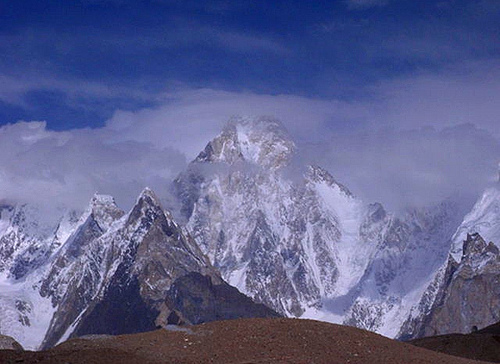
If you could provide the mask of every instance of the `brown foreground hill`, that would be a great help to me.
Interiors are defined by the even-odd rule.
[[[413,340],[410,343],[417,346],[440,352],[472,359],[481,360],[500,363],[500,323],[497,323],[476,332],[468,334],[454,334],[442,335]]]
[[[72,339],[46,351],[36,352],[5,350],[0,352],[0,363],[141,363],[328,363],[353,363],[364,364],[389,363],[400,364],[447,363],[453,364],[480,363],[472,360],[454,357],[392,340],[373,333],[354,328],[310,320],[288,319],[244,319],[214,322],[188,327],[176,327],[138,334],[115,336],[91,336],[84,338]]]

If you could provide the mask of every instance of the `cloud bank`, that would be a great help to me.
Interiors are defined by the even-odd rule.
[[[149,186],[162,191],[177,171],[185,165],[185,157],[180,153],[168,148],[156,148],[149,144],[131,141],[125,141],[118,143],[110,143],[108,131],[103,129],[94,130],[86,129],[63,132],[47,131],[45,122],[20,122],[0,128],[0,203],[30,203],[52,211],[68,207],[79,210],[84,209],[95,192],[112,194],[122,207],[129,207],[143,187]]]
[[[47,130],[45,122],[21,122],[0,127],[0,201],[24,201],[83,209],[94,192],[113,194],[122,208],[129,208],[143,187],[150,186],[165,200],[169,199],[168,184],[205,145],[208,141],[218,134],[225,122],[233,115],[272,115],[282,120],[299,146],[300,162],[323,165],[337,178],[367,202],[380,201],[392,209],[400,209],[410,205],[424,205],[436,202],[455,193],[476,197],[484,187],[496,180],[500,151],[498,120],[500,105],[494,101],[500,90],[499,64],[470,64],[470,73],[450,71],[441,75],[421,74],[411,78],[382,83],[373,89],[373,97],[351,101],[316,99],[292,95],[268,95],[207,89],[185,89],[159,95],[157,107],[131,111],[117,110],[104,127],[93,129],[77,129],[59,132]]]

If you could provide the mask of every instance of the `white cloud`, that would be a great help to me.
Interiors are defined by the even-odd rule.
[[[107,129],[116,131],[116,140],[130,140],[150,142],[159,147],[168,145],[180,150],[190,158],[194,158],[210,139],[217,135],[226,121],[232,116],[237,115],[255,116],[260,115],[270,115],[280,118],[286,124],[288,129],[297,139],[314,140],[321,136],[328,122],[334,118],[339,119],[344,118],[346,123],[353,122],[363,111],[353,110],[349,104],[337,101],[320,100],[288,95],[260,95],[252,93],[244,93],[230,92],[207,89],[199,90],[185,90],[165,95],[163,106],[153,109],[146,109],[135,112],[128,112],[118,111],[107,123]]]
[[[495,115],[499,115],[500,107],[486,97],[495,88],[477,74],[473,76],[453,78],[452,74],[439,77],[423,76],[380,85],[376,91],[378,98],[370,101],[349,102],[311,99],[302,97],[282,95],[272,96],[207,90],[185,91],[168,95],[163,107],[135,112],[119,112],[108,122],[107,129],[116,130],[119,140],[149,141],[158,147],[168,145],[183,152],[190,160],[217,134],[225,121],[232,115],[272,115],[281,119],[304,152],[304,161],[323,164],[336,176],[368,201],[380,201],[397,210],[409,204],[415,205],[430,204],[457,192],[468,197],[475,196],[496,176],[496,164],[500,158],[500,143],[494,136],[498,130]],[[468,109],[466,118],[461,114]],[[466,123],[471,126],[459,126]]]
[[[388,129],[370,133],[358,133],[347,136],[333,135],[329,144],[324,143],[322,154],[314,145],[310,158],[317,161],[326,167],[340,180],[366,201],[379,201],[391,210],[400,210],[410,206],[424,206],[438,202],[456,194],[467,203],[473,202],[488,184],[496,182],[497,176],[497,165],[500,158],[500,143],[491,134],[472,125],[466,124],[444,129],[424,128],[402,131],[403,130]]]
[[[384,109],[374,115],[373,122],[386,124],[400,128],[412,128],[424,126],[446,127],[466,123],[471,123],[486,130],[500,138],[500,104],[497,99],[500,92],[500,61],[491,61],[489,62],[477,62],[462,64],[439,74],[425,73],[402,79],[386,82],[378,86],[374,91],[380,96]]]
[[[19,123],[0,127],[0,201],[10,201],[34,203],[38,205],[50,205],[54,208],[60,208],[64,206],[80,209],[85,207],[94,192],[107,193],[114,195],[123,207],[129,207],[143,187],[150,186],[156,189],[165,196],[165,187],[185,163],[184,155],[167,148],[156,148],[149,144],[129,141],[118,143],[109,143],[109,133],[105,129],[91,130],[76,130],[64,132],[48,131],[44,122],[17,122]]]
[[[408,204],[428,204],[456,192],[472,195],[478,193],[497,175],[496,167],[500,157],[498,118],[500,107],[494,100],[500,92],[500,75],[494,63],[474,64],[442,74],[422,74],[411,78],[383,83],[373,90],[376,98],[356,101],[322,100],[290,95],[263,95],[206,89],[194,90],[185,89],[165,94],[158,101],[161,106],[132,112],[118,110],[104,127],[92,130],[48,131],[42,122],[22,122],[0,127],[0,200],[32,201],[57,205],[65,204],[82,209],[95,191],[113,194],[124,208],[129,207],[141,189],[149,185],[164,198],[168,198],[167,185],[185,166],[185,160],[191,160],[218,133],[225,122],[233,115],[273,115],[282,120],[303,151],[302,160],[323,165],[335,176],[368,202],[379,201],[393,208],[399,208]],[[468,122],[475,126],[458,126]]]

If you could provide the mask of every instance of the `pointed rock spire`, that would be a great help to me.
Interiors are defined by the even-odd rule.
[[[138,197],[135,204],[129,214],[127,219],[129,224],[135,221],[144,220],[145,219],[151,223],[155,219],[159,216],[163,215],[169,220],[173,220],[171,214],[163,208],[158,197],[150,187],[145,187]]]
[[[96,192],[92,198],[87,209],[87,214],[83,215],[92,215],[94,219],[103,231],[107,231],[113,222],[119,219],[124,215],[124,211],[117,206],[113,197],[109,195],[100,194]]]

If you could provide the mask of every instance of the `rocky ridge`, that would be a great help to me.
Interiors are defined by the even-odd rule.
[[[118,208],[111,196],[95,195],[62,246],[46,259],[44,264],[36,268],[21,281],[13,278],[4,282],[6,288],[24,298],[5,302],[1,310],[11,312],[12,321],[1,322],[0,330],[16,336],[30,348],[48,348],[70,337],[92,334],[119,334],[146,331],[170,324],[175,317],[181,318],[183,323],[202,322],[215,319],[258,316],[269,317],[278,316],[275,312],[261,305],[256,305],[249,299],[225,283],[191,238],[174,220],[171,214],[163,208],[152,190],[145,188],[130,211],[126,213]],[[195,307],[203,317],[195,320],[185,307],[180,307],[179,302],[190,299],[196,303]],[[196,293],[182,285],[183,277],[192,277],[193,281],[203,282]],[[37,316],[43,316],[44,320],[35,325]],[[237,310],[242,301],[246,310]],[[184,287],[172,292],[171,287]]]

